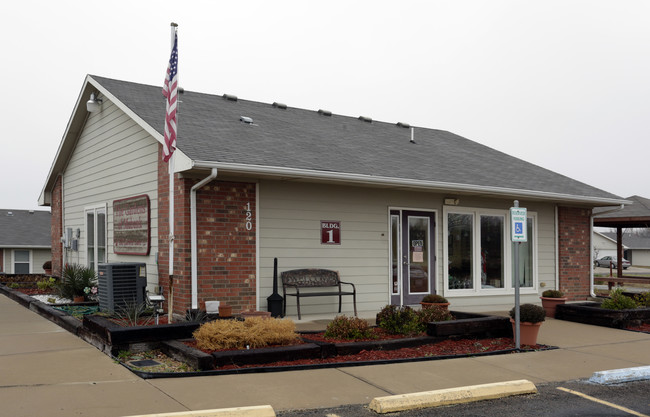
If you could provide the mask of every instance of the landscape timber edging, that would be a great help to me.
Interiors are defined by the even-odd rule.
[[[646,322],[650,321],[650,308],[643,308],[616,310],[607,309],[600,307],[600,303],[594,302],[585,302],[581,303],[570,303],[557,306],[556,313],[556,319],[601,326],[621,329],[638,325],[642,322]]]
[[[512,337],[512,327],[508,317],[487,315],[484,314],[453,311],[451,313],[455,318],[454,320],[431,322],[427,324],[427,335],[434,337],[442,337],[446,338],[459,336],[482,337]]]

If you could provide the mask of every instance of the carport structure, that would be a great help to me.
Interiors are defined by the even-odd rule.
[[[622,209],[614,211],[606,209],[594,209],[593,225],[597,227],[608,227],[616,229],[617,252],[617,259],[623,259],[623,228],[650,228],[650,199],[644,198],[636,195],[625,199],[633,202],[633,204],[624,206]],[[610,289],[614,282],[632,282],[641,278],[624,277],[622,262],[617,262],[617,277],[609,282]],[[644,282],[648,282],[645,278]]]

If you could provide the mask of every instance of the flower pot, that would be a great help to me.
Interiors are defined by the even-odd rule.
[[[83,303],[85,301],[85,297],[83,296],[74,296],[73,301],[75,303]]]
[[[542,301],[542,305],[545,310],[547,318],[548,317],[556,318],[555,317],[556,306],[559,304],[565,304],[568,298],[557,298],[539,297]]]
[[[520,345],[537,345],[537,339],[540,327],[543,322],[534,323],[526,322],[520,322]],[[512,325],[513,331],[513,339],[515,336],[515,320],[511,318],[510,320]]]
[[[448,310],[448,305],[449,307],[450,303],[434,303],[420,302],[420,303],[422,306],[422,308],[428,308],[434,306],[436,306],[444,310]]]
[[[45,275],[52,275],[52,269],[44,269]]]
[[[246,311],[242,311],[241,316],[245,318],[248,317],[257,317],[270,318],[271,316],[271,312],[267,311],[257,311],[250,310]]]
[[[231,317],[232,315],[232,306],[224,305],[220,304],[218,308],[219,313],[219,317]]]

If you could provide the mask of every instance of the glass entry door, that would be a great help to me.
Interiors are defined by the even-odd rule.
[[[392,268],[391,285],[391,304],[400,305],[411,305],[419,303],[424,295],[435,293],[435,227],[434,214],[429,212],[398,210],[391,210],[391,264]]]

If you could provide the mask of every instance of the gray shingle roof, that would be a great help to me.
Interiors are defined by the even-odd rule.
[[[622,238],[622,242],[627,248],[632,249],[650,249],[650,237],[637,235],[638,234],[623,233]],[[604,232],[602,234],[616,241],[617,235],[615,232]]]
[[[609,211],[606,209],[602,209],[594,210],[594,215],[598,218],[606,219],[629,218],[645,218],[650,219],[650,199],[648,199],[636,195],[626,198],[634,203],[630,205],[627,205],[621,210],[600,215],[597,212],[604,211]]]
[[[492,187],[602,199],[622,200],[620,197],[532,164],[446,131],[415,127],[415,143],[410,143],[411,130],[391,123],[373,121],[369,123],[356,118],[338,115],[324,116],[315,111],[289,107],[283,110],[270,104],[244,100],[231,101],[219,96],[186,91],[180,97],[178,148],[192,160],[298,169],[419,181],[427,181],[483,187]],[[160,86],[151,86],[91,76],[155,130],[162,134],[165,109]],[[252,117],[254,125],[240,123],[240,116]]]
[[[0,209],[0,247],[51,247],[51,215],[49,211],[14,210],[6,209]]]

